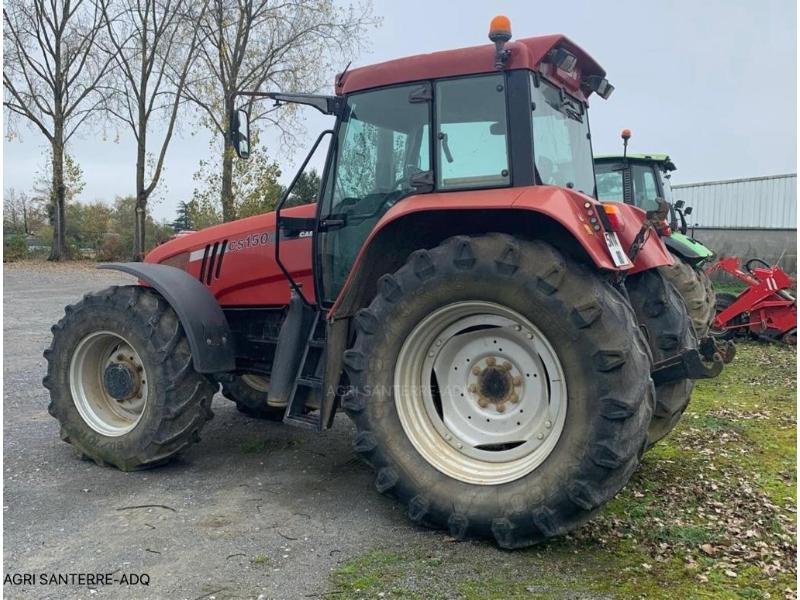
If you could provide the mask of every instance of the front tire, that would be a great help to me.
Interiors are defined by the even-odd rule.
[[[493,537],[501,547],[523,547],[566,532],[584,522],[627,483],[644,448],[653,402],[649,355],[630,308],[620,294],[590,271],[543,243],[518,241],[508,235],[493,234],[479,237],[455,237],[433,249],[415,251],[401,269],[380,279],[376,297],[354,318],[358,335],[343,359],[353,387],[341,403],[356,424],[355,451],[377,470],[375,488],[405,503],[412,521],[448,531],[455,537]],[[483,426],[473,425],[483,416]]]
[[[73,446],[86,458],[127,471],[147,468],[162,464],[199,439],[199,431],[213,415],[210,406],[216,387],[207,378],[193,371],[191,351],[177,315],[165,300],[154,291],[137,286],[115,286],[86,296],[77,304],[66,307],[64,317],[52,327],[53,341],[44,353],[47,363],[47,374],[42,383],[50,392],[49,413],[60,422],[62,439]]]

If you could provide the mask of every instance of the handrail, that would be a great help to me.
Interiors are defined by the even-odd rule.
[[[302,286],[295,281],[288,270],[280,259],[280,247],[281,229],[280,222],[282,209],[302,173],[321,142],[325,135],[329,134],[333,137],[334,131],[329,129],[321,132],[289,185],[286,189],[277,206],[275,211],[276,215],[275,254],[275,258],[276,262],[291,286],[307,306],[312,307],[315,305],[308,301],[302,291]]]

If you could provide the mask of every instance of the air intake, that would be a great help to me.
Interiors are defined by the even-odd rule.
[[[201,265],[199,280],[207,285],[211,284],[212,280],[220,278],[222,264],[227,246],[227,240],[206,245]]]

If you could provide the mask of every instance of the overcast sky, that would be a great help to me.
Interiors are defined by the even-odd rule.
[[[375,0],[375,12],[384,19],[382,27],[370,33],[372,51],[352,61],[355,67],[402,56],[486,43],[489,20],[498,12],[510,16],[515,38],[562,32],[586,50],[603,66],[616,90],[607,102],[593,96],[589,113],[595,154],[620,150],[619,131],[625,127],[632,129],[631,152],[668,152],[679,167],[672,181],[678,183],[778,174],[796,171],[796,9],[794,0],[662,0],[601,2],[568,0],[554,2],[463,0],[458,1],[404,0]],[[86,187],[81,199],[113,201],[114,196],[134,193],[135,147],[124,129],[118,142],[90,134],[73,142],[69,151],[83,168]],[[199,160],[210,155],[208,134],[202,131],[192,137],[187,126],[170,147],[160,194],[151,211],[157,219],[173,220],[177,203],[190,198]],[[43,171],[46,148],[40,135],[31,130],[23,135],[23,141],[4,142],[4,189],[30,190],[37,171]],[[279,161],[288,180],[327,118],[308,113],[306,141],[291,152],[282,151],[269,135],[260,149]]]

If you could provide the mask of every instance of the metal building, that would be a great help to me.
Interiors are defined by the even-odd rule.
[[[688,206],[693,206],[692,223],[698,223],[701,228],[750,229],[796,229],[797,215],[797,174],[771,176],[676,185],[672,186],[674,198],[684,200]]]
[[[797,273],[797,174],[772,176],[687,184],[676,184],[672,186],[674,200],[683,200],[687,206],[693,206],[693,212],[687,220],[697,239],[713,249],[718,256],[737,255],[744,259],[760,258],[772,264],[778,264],[791,273]]]

